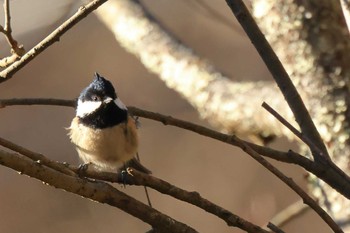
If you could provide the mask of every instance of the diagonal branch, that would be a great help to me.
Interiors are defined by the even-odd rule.
[[[70,176],[45,166],[40,163],[28,159],[15,153],[11,153],[0,150],[0,164],[4,165],[29,176],[40,180],[57,188],[65,190],[96,201],[101,203],[105,203],[118,208],[146,222],[152,226],[164,232],[193,233],[198,232],[188,226],[173,219],[146,205],[118,190],[112,186],[104,182],[96,182],[74,176]]]
[[[165,181],[151,175],[146,174],[135,170],[131,171],[132,176],[128,176],[127,184],[142,186],[146,186],[158,191],[159,192],[164,194],[169,195],[175,198],[186,202],[198,207],[220,218],[226,222],[228,226],[237,227],[248,232],[261,232],[268,233],[258,226],[253,224],[248,221],[217,205],[201,197],[199,193],[195,192],[190,192],[183,189],[177,187]],[[98,171],[92,168],[88,167],[88,169],[84,172],[84,176],[91,178],[112,182],[122,182],[119,176],[114,173]],[[78,173],[78,168],[73,166],[69,166],[70,169]]]
[[[60,37],[75,25],[108,0],[94,0],[86,5],[79,8],[79,10],[71,17],[56,29],[49,35],[33,48],[26,53],[26,54],[22,56],[20,60],[14,63],[4,70],[0,72],[0,83],[8,80],[19,70],[32,60],[51,45],[59,40]]]
[[[247,144],[241,140],[237,138],[236,140],[240,147],[254,159],[262,165],[281,180],[283,182],[288,186],[302,198],[305,204],[306,204],[312,208],[328,225],[334,232],[339,233],[343,233],[343,232],[340,228],[335,222],[328,214],[328,213],[321,208],[316,201],[315,201],[301,188],[290,178],[286,176],[280,171],[272,165],[265,159],[255,151]]]
[[[312,140],[315,145],[322,151],[325,156],[329,157],[327,150],[300,96],[287,73],[282,64],[259,28],[253,18],[244,4],[242,0],[226,0],[226,2],[254,45],[268,68],[279,87],[294,115],[301,129],[302,133]],[[314,159],[319,160],[324,159],[317,152],[313,151]]]
[[[190,203],[222,219],[230,226],[237,227],[248,232],[268,233],[258,226],[253,224],[223,208],[203,198],[196,192],[188,192],[158,178],[133,170],[130,177],[129,175],[127,180],[119,174],[108,172],[99,171],[89,166],[84,172],[84,176],[95,179],[112,182],[117,182],[123,184],[127,183],[132,185],[147,186],[152,188],[164,194],[170,195],[177,199]],[[29,150],[13,143],[5,139],[0,138],[0,145],[19,153],[31,159],[36,163],[67,175],[74,177],[78,177],[76,174],[80,172],[78,167],[67,164],[63,164],[55,162],[40,154]]]
[[[307,145],[313,151],[317,152],[320,156],[324,156],[323,152],[307,137],[303,134],[301,133],[295,128],[284,118],[276,111],[269,105],[265,102],[263,102],[262,107],[264,108],[280,122],[285,126],[295,135]],[[325,159],[328,159],[326,156]]]

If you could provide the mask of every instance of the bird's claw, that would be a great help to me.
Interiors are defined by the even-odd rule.
[[[127,186],[125,185],[130,183],[130,181],[128,180],[128,176],[132,176],[131,177],[133,176],[132,171],[133,173],[133,169],[129,167],[126,168],[122,170],[121,171],[121,181],[124,187]]]
[[[78,168],[77,172],[79,176],[83,176],[85,175],[88,168],[91,163],[83,163],[85,164],[80,164],[78,167]]]

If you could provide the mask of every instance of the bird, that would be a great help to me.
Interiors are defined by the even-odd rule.
[[[68,134],[78,153],[78,154],[84,165],[93,164],[97,169],[105,171],[115,171],[124,170],[127,165],[145,173],[150,174],[151,172],[138,161],[135,156],[138,151],[139,140],[138,136],[136,120],[130,114],[126,106],[119,98],[111,82],[96,72],[93,80],[80,94],[77,100],[76,114],[71,123]]]

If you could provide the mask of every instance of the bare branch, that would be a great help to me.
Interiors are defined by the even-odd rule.
[[[220,218],[226,222],[228,226],[237,227],[248,232],[267,232],[258,226],[251,223],[246,220],[219,206],[201,197],[199,193],[195,192],[190,192],[177,187],[165,181],[151,175],[140,172],[136,170],[131,171],[132,176],[128,176],[126,182],[131,185],[146,186],[158,191],[159,192],[171,196],[175,198],[196,206]],[[88,167],[88,169],[84,171],[84,176],[95,179],[103,180],[105,181],[122,183],[123,181],[117,174],[108,172],[103,172],[96,170],[92,167]],[[73,171],[78,172],[78,168],[74,166],[68,166]]]
[[[329,226],[334,232],[339,233],[344,233],[341,229],[328,214],[328,213],[321,208],[316,201],[315,201],[301,188],[290,178],[286,176],[280,171],[271,164],[260,155],[256,152],[247,144],[241,140],[237,138],[236,137],[237,143],[238,143],[240,148],[241,148],[253,158],[267,169],[276,176],[288,186],[302,198],[305,204],[309,205]]]
[[[101,203],[105,203],[118,208],[146,222],[152,226],[165,232],[182,232],[195,233],[196,231],[188,226],[169,217],[135,199],[116,189],[112,186],[104,182],[98,182],[80,178],[76,176],[67,175],[46,166],[40,163],[26,158],[17,154],[7,152],[0,150],[0,164],[4,165],[29,176],[40,180],[54,187],[65,190],[96,201]]]
[[[157,113],[140,109],[135,107],[129,106],[128,109],[133,115],[161,122],[165,125],[170,125],[188,130],[199,134],[208,137],[236,146],[240,146],[236,139],[242,141],[248,145],[261,155],[283,162],[299,165],[316,176],[323,180],[340,193],[350,199],[350,178],[340,169],[334,164],[329,162],[328,160],[317,164],[303,156],[290,150],[287,152],[283,152],[266,147],[257,145],[240,139],[233,135],[229,135],[189,122],[177,119],[170,116],[167,116]],[[8,106],[23,105],[33,105],[37,104],[42,105],[52,105],[74,107],[76,102],[72,100],[44,99],[0,99],[0,106],[4,107]]]
[[[11,21],[10,8],[10,1],[8,0],[4,0],[4,5],[3,3],[4,8],[5,20],[5,25],[4,27],[0,26],[0,32],[2,32],[5,36],[11,48],[11,55],[0,60],[0,67],[6,67],[14,62],[20,58],[25,52],[23,45],[18,45],[18,42],[13,38],[12,33]]]
[[[323,152],[311,141],[308,137],[301,133],[294,127],[284,118],[281,115],[265,102],[263,102],[262,107],[264,108],[279,121],[285,126],[295,135],[300,139],[307,145],[308,145],[311,150],[317,152],[320,156],[324,156]],[[325,159],[329,159],[329,157],[325,157]]]
[[[329,157],[327,150],[300,96],[284,68],[282,64],[262,33],[253,18],[244,4],[242,0],[226,0],[226,2],[254,45],[271,73],[292,111],[301,129],[302,133],[311,139],[323,152],[325,156]],[[313,153],[315,160],[322,159],[317,153]]]
[[[71,17],[56,29],[49,35],[33,48],[24,55],[22,56],[20,60],[12,64],[4,70],[0,72],[0,83],[10,79],[17,71],[23,67],[29,62],[46,49],[52,44],[58,41],[60,37],[75,25],[108,0],[95,0],[84,6],[80,7],[78,11]]]
[[[127,177],[127,180],[119,174],[108,172],[99,171],[90,166],[84,172],[84,176],[95,179],[112,182],[116,182],[124,184],[126,182],[133,185],[146,186],[150,187],[164,194],[170,195],[177,199],[190,203],[224,220],[229,226],[237,227],[249,232],[266,233],[268,232],[257,226],[223,208],[203,198],[196,192],[188,192],[160,179],[132,169],[132,175]],[[79,168],[68,164],[63,164],[53,161],[38,153],[29,150],[0,137],[0,145],[24,155],[37,163],[70,176],[76,177],[79,172]]]
[[[234,142],[231,142],[230,135],[225,134],[185,121],[173,118],[173,117],[160,114],[140,109],[135,107],[129,106],[128,108],[131,114],[161,122],[165,125],[170,125],[178,127],[195,132],[201,135],[213,138],[220,141],[231,144],[235,145]],[[289,152],[287,153],[274,150],[273,149],[257,145],[252,143],[246,142],[257,151],[261,154],[279,161],[288,163],[297,164],[305,168],[311,166],[311,161],[308,159],[296,153]],[[0,99],[0,109],[8,106],[37,105],[65,106],[70,107],[75,107],[76,103],[76,100],[71,100],[36,98],[16,99]]]
[[[5,20],[5,25],[4,30],[8,32],[10,34],[12,33],[11,22],[10,9],[10,5],[9,0],[4,0],[4,4]]]

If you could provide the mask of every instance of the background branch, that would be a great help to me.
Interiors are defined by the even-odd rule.
[[[150,17],[150,13],[135,1],[109,1],[106,5],[95,12],[98,17],[113,33],[120,45],[130,53],[134,54],[149,71],[155,73],[170,88],[178,92],[199,112],[200,116],[222,131],[257,138],[275,135],[280,136],[284,135],[290,138],[295,137],[289,131],[282,127],[271,117],[258,107],[263,100],[270,103],[274,108],[281,110],[283,115],[292,118],[292,114],[289,109],[282,107],[280,99],[283,97],[274,83],[265,81],[243,82],[235,82],[218,71],[212,64],[200,57],[191,49],[182,44],[173,34],[169,33]],[[245,100],[249,97],[249,101]]]
[[[4,27],[0,26],[0,32],[2,32],[5,36],[11,48],[11,55],[0,60],[0,67],[6,67],[11,64],[22,56],[25,52],[23,45],[18,45],[18,42],[13,38],[12,33],[11,21],[10,6],[10,1],[8,0],[4,0],[4,5],[3,3],[4,9],[5,21],[5,25]]]
[[[20,60],[12,64],[4,70],[0,72],[0,83],[10,79],[16,72],[27,64],[32,60],[38,55],[49,47],[49,46],[58,41],[60,37],[75,25],[108,0],[95,0],[84,6],[80,7],[78,11],[44,39],[33,48],[23,55]]]
[[[340,1],[315,0],[305,1],[293,1],[288,3],[282,0],[267,0],[265,1],[252,1],[252,11],[257,23],[293,80],[308,107],[314,121],[326,144],[332,160],[340,169],[349,174],[349,158],[350,143],[349,139],[350,125],[350,67],[349,63],[350,57],[350,48],[349,31],[345,21]],[[336,219],[341,219],[344,215],[348,216],[350,203],[348,199],[340,196],[326,184],[313,176],[309,176],[310,189],[325,209],[329,203]],[[308,148],[301,146],[303,153],[307,153]],[[289,16],[285,21],[285,14]],[[289,123],[293,121],[288,118]]]

